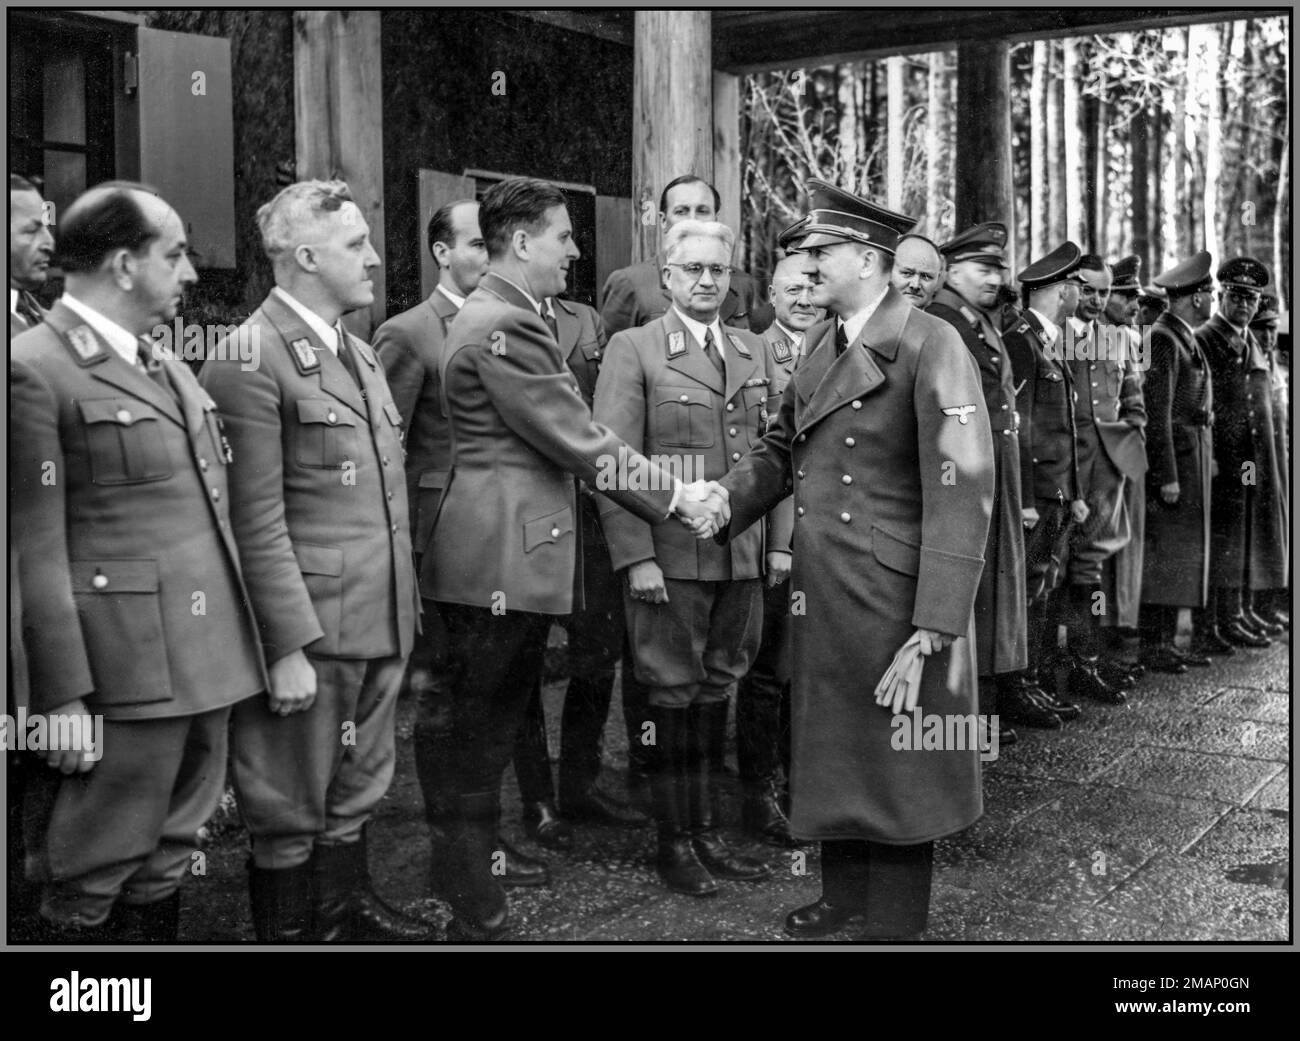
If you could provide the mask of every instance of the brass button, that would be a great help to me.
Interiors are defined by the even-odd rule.
[[[844,485],[851,485],[853,480],[850,474],[844,474],[841,479],[841,480]]]
[[[848,523],[851,521],[851,515],[847,512],[842,512],[840,515],[841,522]]]
[[[801,469],[797,472],[796,476],[802,480],[805,476],[805,472]]]
[[[847,447],[853,447],[857,444],[853,437],[846,437],[844,442]]]
[[[560,530],[557,525],[550,530],[550,536],[553,538],[558,538],[560,534]]]
[[[728,432],[730,436],[736,436],[738,432],[736,427],[732,426],[734,427],[730,427]]]
[[[388,466],[390,461],[388,456],[384,456],[382,459],[382,463],[384,466]]]
[[[395,521],[391,526],[392,533],[396,534],[398,530],[398,525]]]
[[[336,413],[333,411],[327,412],[327,421],[331,424],[336,423],[338,418]]]
[[[726,406],[726,410],[729,412],[734,411],[735,407],[734,403],[728,403]]]
[[[799,506],[796,511],[798,516],[803,516],[805,512],[805,508],[803,506]]]
[[[679,399],[682,402],[688,402],[690,397],[686,394],[682,394]]]
[[[808,435],[804,434],[800,434],[796,440],[801,443],[806,441]]]
[[[120,423],[129,423],[132,417],[130,412],[125,409],[120,409],[115,415],[115,419]]]
[[[732,461],[739,461],[742,455],[738,452],[732,452]]]
[[[1031,461],[1034,464],[1038,464],[1039,460],[1036,458],[1032,458]]]
[[[1001,407],[1002,410],[1008,410],[1009,408],[1008,404],[1003,403]]]
[[[1010,435],[1013,431],[1009,429],[1008,429],[1001,431],[1005,435]]]
[[[109,583],[108,577],[100,573],[98,573],[93,576],[91,584],[94,589],[100,590],[105,589]]]
[[[854,400],[852,403],[852,408],[856,410],[860,410],[862,408],[862,404],[860,400]]]
[[[395,494],[391,491],[387,491],[387,499],[392,500]]]
[[[205,472],[208,470],[209,466],[208,462],[205,457],[201,457],[198,461],[200,469]]]
[[[221,492],[219,488],[213,487],[211,490],[211,496],[214,501],[219,501],[221,497]]]

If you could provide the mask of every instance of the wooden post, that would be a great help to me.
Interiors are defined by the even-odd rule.
[[[369,225],[371,242],[382,260],[386,260],[384,227],[380,15],[379,10],[299,10],[294,13],[294,70],[296,175],[299,180],[337,178],[348,182],[353,197]],[[346,328],[367,340],[373,328],[383,321],[386,313],[385,269],[382,265],[373,275],[375,301],[367,311],[354,312],[345,319]]]
[[[1015,230],[1017,226],[1012,185],[1009,66],[1009,44],[1005,41],[959,44],[957,62],[956,171],[955,198],[956,208],[955,233],[981,221],[999,221],[1006,224],[1008,231],[1007,256],[1016,258]]]
[[[736,236],[736,260],[740,260],[741,240],[741,206],[742,174],[740,150],[740,121],[739,76],[716,71],[712,73],[713,169],[713,183],[720,195],[721,203],[718,220],[730,227]]]
[[[665,185],[677,176],[690,173],[713,182],[713,130],[711,16],[709,11],[671,10],[649,10],[635,12],[633,102],[634,106],[632,192],[634,210],[633,263],[654,257],[659,246],[658,199]]]

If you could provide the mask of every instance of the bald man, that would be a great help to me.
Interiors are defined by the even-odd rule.
[[[937,246],[926,237],[918,234],[910,234],[900,239],[890,277],[892,286],[905,297],[912,306],[921,309],[927,307],[942,284],[944,261]]]

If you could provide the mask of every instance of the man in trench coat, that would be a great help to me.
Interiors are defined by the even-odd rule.
[[[782,245],[807,252],[818,304],[835,316],[808,332],[811,349],[787,386],[773,428],[720,482],[730,496],[731,522],[718,537],[741,532],[793,491],[795,504],[792,595],[801,597],[802,611],[793,613],[793,752],[791,826],[796,836],[822,841],[823,895],[787,916],[786,931],[800,937],[826,936],[864,915],[868,937],[914,936],[926,927],[934,840],[967,827],[982,814],[978,740],[922,751],[873,694],[899,649],[915,636],[925,657],[916,714],[966,719],[975,730],[977,685],[973,614],[994,490],[993,447],[980,380],[952,326],[914,309],[888,283],[895,242],[914,221],[814,179],[813,211],[784,235]]]

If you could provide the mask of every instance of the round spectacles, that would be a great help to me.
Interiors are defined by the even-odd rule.
[[[713,264],[703,264],[695,262],[685,264],[669,263],[665,266],[678,268],[694,280],[698,281],[707,270],[714,280],[718,280],[732,272],[733,268],[727,265]]]

